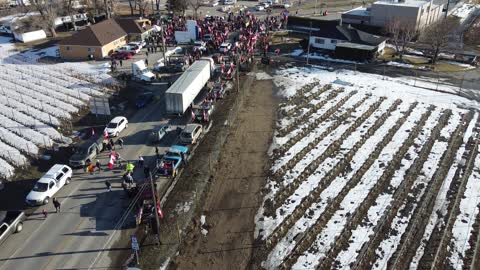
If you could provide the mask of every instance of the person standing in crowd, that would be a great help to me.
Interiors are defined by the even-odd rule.
[[[118,141],[118,143],[121,149],[123,149],[123,146],[124,142],[122,138],[119,138]]]
[[[96,163],[95,165],[99,172],[100,170],[101,172],[101,164],[99,160],[97,158]]]

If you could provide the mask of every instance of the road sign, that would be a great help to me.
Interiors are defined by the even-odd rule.
[[[136,237],[135,236],[131,236],[131,246],[133,250],[138,251],[139,249],[139,245]]]
[[[100,115],[111,115],[109,103],[108,98],[99,97],[95,97],[90,100],[90,110],[93,114]]]

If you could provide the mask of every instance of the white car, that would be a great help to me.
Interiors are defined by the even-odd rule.
[[[203,40],[206,41],[210,41],[214,40],[214,38],[212,34],[204,34],[203,36]]]
[[[286,3],[283,3],[283,7],[285,8],[289,8],[293,5],[292,4],[288,2],[284,2]]]
[[[202,41],[195,41],[194,44],[194,50],[206,51],[206,42]]]
[[[219,2],[214,0],[215,1],[209,2],[211,3],[207,6],[214,7],[219,5]]]
[[[230,52],[230,50],[232,46],[230,43],[222,43],[219,48],[219,51],[222,53],[227,53],[229,50]]]
[[[61,164],[56,164],[51,167],[49,171],[37,181],[32,190],[28,194],[26,198],[26,203],[31,206],[48,204],[50,200],[63,186],[68,184],[71,180],[72,174],[72,170],[69,166]]]
[[[255,9],[258,11],[263,11],[265,9],[264,6],[260,5],[256,5],[258,6],[255,6]]]
[[[263,5],[264,8],[267,8],[271,5],[267,2],[264,2],[259,5]]]
[[[131,46],[125,45],[115,50],[118,52],[126,52],[134,54],[137,54],[140,50],[138,46]]]
[[[128,127],[128,121],[125,117],[121,116],[116,116],[118,117],[113,118],[110,122],[105,129],[105,130],[109,137],[117,137],[121,131]]]
[[[138,41],[134,42],[131,42],[126,45],[133,47],[137,46],[139,49],[140,50],[146,46],[146,42],[144,41]]]

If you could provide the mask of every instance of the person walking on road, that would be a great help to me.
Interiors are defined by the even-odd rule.
[[[146,166],[145,164],[144,171],[145,178],[148,178],[150,174],[150,169],[147,164]]]
[[[132,174],[133,173],[127,173],[126,176],[127,181],[129,189],[132,185],[133,185],[134,181]]]
[[[52,201],[55,208],[56,213],[60,212],[61,204],[56,198],[53,198]]]
[[[105,182],[106,187],[108,192],[112,191],[111,187],[111,183],[107,180]]]
[[[100,170],[101,172],[101,164],[99,160],[96,160],[96,164],[95,165],[99,172]]]
[[[115,144],[113,140],[113,139],[110,138],[109,143],[112,150],[115,150]]]
[[[144,163],[144,160],[142,156],[139,156],[139,158],[138,163],[139,167],[143,167]]]
[[[158,159],[160,159],[160,156],[158,146],[155,146],[155,151],[157,160]]]
[[[44,219],[46,219],[48,215],[48,213],[45,208],[44,210],[43,208],[42,213],[44,217]]]
[[[121,58],[119,61],[120,67],[124,66],[123,65],[123,62]]]
[[[122,150],[123,148],[123,144],[124,142],[122,138],[119,138],[118,141],[119,146]]]

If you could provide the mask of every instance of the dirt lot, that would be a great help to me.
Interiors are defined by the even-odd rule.
[[[238,125],[232,128],[231,135],[223,151],[203,206],[203,213],[206,217],[206,225],[202,227],[209,231],[205,237],[199,230],[195,230],[186,237],[185,245],[181,251],[181,255],[175,259],[175,264],[178,269],[230,269],[234,264],[236,269],[246,269],[252,253],[256,248],[253,244],[254,217],[261,202],[260,190],[265,184],[265,173],[268,163],[267,151],[271,140],[274,126],[276,101],[273,96],[273,88],[271,80],[255,82],[247,95],[245,106],[239,111]]]

